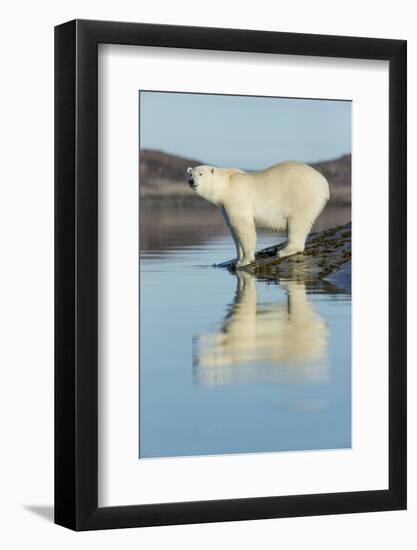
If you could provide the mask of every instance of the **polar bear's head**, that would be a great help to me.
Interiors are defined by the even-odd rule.
[[[216,205],[220,205],[224,196],[230,173],[227,170],[211,166],[201,165],[193,168],[189,167],[187,170],[188,176],[188,182],[191,188],[199,195],[208,201]]]

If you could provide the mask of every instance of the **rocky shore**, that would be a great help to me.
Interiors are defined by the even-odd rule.
[[[256,255],[256,261],[242,269],[260,278],[274,281],[285,280],[295,280],[316,283],[330,284],[346,292],[351,292],[351,223],[343,225],[322,231],[310,234],[307,240],[304,252],[288,257],[282,258],[276,257],[279,250],[284,247],[284,243],[261,250]],[[235,270],[235,260],[231,260],[215,266]]]

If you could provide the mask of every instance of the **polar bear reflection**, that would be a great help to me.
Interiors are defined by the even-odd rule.
[[[266,304],[258,304],[256,282],[254,276],[237,270],[237,287],[234,302],[219,331],[196,337],[194,341],[194,383],[213,386],[231,383],[264,382],[279,383],[306,383],[325,382],[328,378],[328,330],[324,321],[317,313],[307,296],[304,282],[288,281],[280,282],[287,295],[287,301]]]

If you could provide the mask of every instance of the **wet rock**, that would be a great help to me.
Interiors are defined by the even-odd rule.
[[[295,280],[316,282],[321,281],[329,283],[349,292],[351,287],[351,222],[344,225],[313,233],[308,237],[304,252],[280,259],[277,254],[287,243],[283,243],[259,251],[254,262],[242,269],[258,277],[269,280]],[[235,259],[218,265],[216,267],[225,267],[231,270],[235,270]]]
[[[342,265],[339,269],[331,273],[326,277],[325,276],[325,281],[327,281],[336,287],[341,288],[345,290],[351,294],[351,268],[352,270],[351,262],[346,262],[348,263]]]

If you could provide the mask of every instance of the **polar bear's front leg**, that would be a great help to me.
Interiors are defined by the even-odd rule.
[[[238,238],[234,229],[231,224],[229,215],[224,207],[222,205],[221,209],[225,222],[230,231],[232,237],[235,244],[236,250],[237,261],[240,261],[243,257],[243,251]]]
[[[239,213],[239,214],[227,212],[231,231],[234,233],[237,244],[237,248],[241,255],[238,259],[236,266],[238,269],[253,262],[255,258],[256,238],[256,231],[253,216],[246,214]]]
[[[243,251],[239,240],[234,230],[230,225],[229,228],[230,231],[235,244],[236,249],[237,261],[238,261],[242,260],[243,256]]]

